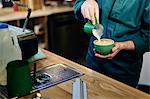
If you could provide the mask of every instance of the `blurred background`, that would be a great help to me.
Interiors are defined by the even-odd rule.
[[[89,38],[89,35],[86,35],[83,31],[82,26],[83,28],[83,24],[78,22],[75,18],[73,10],[73,5],[75,1],[73,0],[15,0],[13,1],[17,4],[24,4],[29,6],[32,10],[31,16],[29,21],[27,25],[27,29],[29,29],[35,32],[38,37],[39,47],[47,49],[55,53],[64,57],[72,60],[81,64],[86,65],[85,62],[85,58],[87,50]],[[25,7],[19,7],[14,5],[12,6],[11,0],[0,0],[0,22],[2,22],[22,28],[27,14],[27,8]]]

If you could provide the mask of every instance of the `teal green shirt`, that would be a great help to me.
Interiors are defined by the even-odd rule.
[[[117,76],[118,75],[123,75],[129,76],[125,79],[131,78],[132,81],[137,83],[140,73],[142,64],[143,54],[148,51],[150,51],[150,0],[97,0],[98,6],[99,4],[100,14],[100,22],[104,27],[104,32],[102,37],[105,38],[110,38],[118,42],[126,41],[131,40],[134,42],[135,46],[135,51],[121,51],[111,60],[104,60],[98,59],[94,56],[93,49],[93,45],[92,41],[94,40],[94,37],[91,37],[90,45],[88,51],[88,56],[91,57],[89,62],[94,66],[102,69],[108,73],[108,72],[112,72],[113,73],[109,75],[113,75],[115,72]],[[82,15],[81,12],[81,6],[85,0],[76,0],[75,4],[74,5],[74,11],[76,16],[79,21],[85,22],[85,20]]]
[[[110,23],[109,20],[114,21],[110,24],[114,26],[111,29],[112,33],[108,35],[112,38],[117,41],[122,41],[131,40],[135,43],[136,51],[139,56],[143,55],[144,52],[149,51],[150,51],[150,0],[97,0],[98,5],[101,10],[100,15],[101,18],[100,18],[105,30],[104,32],[106,32],[108,23]],[[80,11],[81,5],[83,4],[84,0],[76,0],[74,7],[74,11],[77,16],[77,17],[79,20],[84,21],[84,19]]]

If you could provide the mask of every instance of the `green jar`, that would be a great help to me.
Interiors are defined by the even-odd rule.
[[[29,94],[32,89],[32,82],[31,78],[30,73],[29,63],[27,61],[21,60],[17,60],[13,61],[9,63],[8,64],[6,70],[7,68],[7,85],[8,93],[9,97],[19,97]]]

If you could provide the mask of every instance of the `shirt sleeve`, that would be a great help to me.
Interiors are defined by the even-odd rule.
[[[146,4],[143,14],[142,18],[141,27],[140,35],[138,35],[132,38],[133,43],[134,41],[136,53],[139,55],[142,55],[146,52],[150,51],[150,4],[149,0],[146,0],[148,1],[144,4]]]
[[[81,12],[81,6],[84,2],[86,0],[76,0],[73,7],[76,19],[78,19],[80,21],[84,22],[85,20]]]

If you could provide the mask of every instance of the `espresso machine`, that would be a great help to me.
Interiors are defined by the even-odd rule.
[[[22,59],[28,59],[35,55],[38,51],[38,43],[37,38],[34,32],[30,30],[27,30],[26,27],[29,20],[30,14],[31,14],[31,10],[27,5],[21,4],[17,4],[13,1],[21,1],[19,0],[1,0],[1,2],[4,8],[5,7],[11,7],[15,5],[15,6],[26,7],[27,9],[27,16],[24,23],[23,27],[19,28],[20,27],[11,26],[9,25],[10,32],[11,31],[15,32],[18,39],[18,42],[20,46],[22,53]]]

